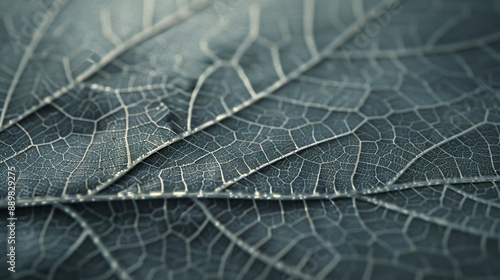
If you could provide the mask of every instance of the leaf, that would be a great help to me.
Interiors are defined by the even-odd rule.
[[[499,5],[497,1],[474,2],[392,1],[214,1],[74,2],[60,0],[51,2],[5,2],[0,4],[0,52],[0,151],[1,181],[8,182],[8,167],[16,169],[16,272],[0,271],[12,279],[64,279],[77,276],[81,279],[194,279],[203,278],[230,279],[414,278],[493,279],[499,277],[500,243],[500,93],[498,89],[500,64]],[[2,220],[8,217],[8,184],[1,184]],[[11,234],[6,226],[1,233]]]

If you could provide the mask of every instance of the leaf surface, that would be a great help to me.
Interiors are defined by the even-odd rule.
[[[0,152],[1,180],[7,183],[7,169],[15,166],[17,179],[16,273],[7,275],[13,279],[62,279],[76,274],[83,279],[160,279],[171,278],[258,279],[384,278],[467,278],[490,279],[500,276],[496,263],[500,260],[500,94],[498,88],[500,77],[500,7],[497,1],[458,1],[441,3],[430,1],[266,1],[254,2],[197,1],[93,2],[6,2],[0,4],[0,53]],[[7,218],[7,184],[2,184],[0,198],[3,219]]]

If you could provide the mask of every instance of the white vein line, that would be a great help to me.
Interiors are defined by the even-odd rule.
[[[311,276],[303,273],[295,267],[289,266],[281,261],[280,260],[276,260],[253,247],[249,245],[243,240],[227,229],[221,222],[217,220],[202,202],[195,198],[192,199],[195,203],[203,212],[209,221],[225,236],[233,243],[251,256],[256,258],[268,265],[269,265],[280,271],[294,276],[303,279],[311,279]]]
[[[243,83],[248,92],[250,93],[251,97],[252,98],[256,98],[256,94],[250,81],[248,77],[243,69],[240,65],[236,65],[238,66],[235,66],[236,71],[240,79]]]
[[[481,203],[490,207],[500,208],[500,203],[493,201],[489,201],[489,200],[478,197],[459,189],[454,186],[450,184],[450,185],[445,186],[448,188],[452,191],[461,195],[465,198]]]
[[[17,127],[25,133],[30,142],[30,145],[26,146],[26,147],[1,161],[0,162],[1,163],[6,162],[17,155],[17,154],[21,154],[33,147],[34,145],[32,137],[30,137],[30,135],[22,125],[16,124]]]
[[[362,18],[364,14],[363,0],[356,0],[354,1],[353,2],[352,9],[354,14],[356,17],[357,18]]]
[[[154,11],[155,5],[155,0],[143,0],[143,13],[142,20],[143,18],[142,25],[143,23],[143,28],[147,28],[151,26],[153,22],[153,18],[155,10]]]
[[[313,143],[303,146],[298,149],[292,151],[276,158],[272,160],[268,160],[263,164],[253,169],[249,172],[241,175],[235,178],[229,180],[225,182],[219,187],[215,188],[214,192],[220,192],[228,188],[235,183],[262,169],[263,168],[268,166],[283,159],[296,154],[304,150],[321,144],[330,141],[335,140],[353,133],[363,125],[367,122],[367,119],[362,120],[357,126],[350,131],[329,137]],[[317,172],[320,172],[321,168],[320,166],[320,170]]]
[[[202,38],[199,44],[199,47],[203,54],[208,57],[214,62],[219,61],[221,61],[221,59],[210,49],[208,41],[204,38]],[[180,60],[182,60],[182,57],[179,57]],[[180,69],[175,71],[179,71],[180,73]]]
[[[272,46],[271,49],[271,55],[273,63],[273,65],[278,76],[280,80],[286,80],[286,77],[284,73],[280,59],[280,57],[279,48],[276,46]]]
[[[168,84],[164,83],[156,84],[150,84],[139,86],[124,88],[115,88],[109,87],[95,83],[91,84],[85,83],[81,84],[91,89],[100,89],[101,91],[108,92],[114,92],[118,91],[120,94],[125,93],[135,93],[137,92],[141,93],[145,91],[158,89],[165,90],[172,89],[172,86]]]
[[[208,6],[213,0],[199,0],[187,7],[183,7],[174,14],[166,17],[154,25],[138,33],[131,38],[115,48],[102,57],[100,61],[94,64],[81,74],[71,83],[58,89],[53,95],[45,98],[43,103],[41,103],[28,110],[6,126],[0,126],[1,131],[9,127],[14,123],[22,119],[39,108],[47,104],[73,89],[76,86],[93,75],[116,58],[131,48],[147,40],[168,29],[178,23],[188,18],[195,13],[200,11]],[[0,125],[2,124],[2,119],[0,116]],[[1,112],[4,114],[5,110]]]
[[[62,195],[65,195],[68,189],[70,182],[71,177],[72,179],[73,174],[84,162],[87,157],[88,152],[89,154],[90,148],[93,145],[96,134],[97,133],[92,133],[92,136],[91,134],[90,139],[83,155],[81,159],[75,168],[72,169],[72,170],[67,177],[65,184],[62,191]],[[94,122],[94,132],[96,129],[96,125]],[[87,191],[90,192],[90,190]]]
[[[353,192],[355,192],[357,191],[355,187],[354,178],[357,173],[357,171],[359,164],[361,156],[362,146],[363,145],[361,140],[358,136],[358,135],[354,133],[354,137],[355,137],[359,144],[357,153],[356,158],[355,167],[354,165],[353,171],[350,178],[351,186]]]
[[[129,114],[128,109],[121,96],[119,92],[115,92],[115,94],[120,104],[123,108],[125,115],[125,124],[124,139],[126,151],[127,161],[127,168],[130,168],[132,164],[130,149],[128,141],[129,123]]]
[[[446,179],[440,179],[407,183],[395,184],[389,188],[381,187],[376,187],[372,189],[367,189],[355,192],[349,191],[321,194],[316,196],[300,194],[282,195],[279,197],[275,197],[269,194],[260,194],[257,198],[254,193],[240,192],[194,192],[178,194],[166,193],[160,194],[157,192],[143,194],[141,193],[128,193],[120,195],[112,194],[93,196],[73,195],[69,195],[58,197],[42,197],[20,198],[16,201],[22,206],[31,206],[44,205],[58,203],[76,203],[102,201],[111,201],[128,199],[132,200],[159,199],[178,198],[182,197],[187,198],[197,197],[210,198],[232,198],[236,197],[242,199],[261,199],[269,200],[282,199],[286,200],[305,199],[332,199],[349,197],[353,197],[360,194],[370,194],[385,193],[425,187],[445,185],[446,184],[466,184],[483,183],[500,182],[500,176],[485,176],[483,177],[474,177]],[[7,208],[7,201],[4,200],[0,202],[0,208]]]
[[[0,128],[2,127],[4,122],[8,107],[11,99],[19,81],[31,58],[35,50],[38,46],[48,28],[62,8],[64,2],[61,3],[57,1],[54,1],[53,8],[57,2],[59,6],[53,13],[49,14],[44,17],[42,22],[38,28],[34,33],[32,39],[30,43],[25,50],[18,67],[13,78],[7,93],[5,101],[0,116]],[[51,11],[51,9],[48,10]]]
[[[483,121],[470,127],[469,128],[458,133],[452,136],[447,138],[440,142],[430,147],[425,150],[414,156],[412,160],[408,162],[408,163],[403,169],[398,172],[394,178],[389,181],[386,185],[386,187],[390,187],[392,185],[404,174],[407,169],[411,167],[414,163],[424,155],[433,150],[441,146],[446,143],[447,143],[476,129],[486,123],[487,123],[487,119],[488,117],[489,111],[487,110]]]
[[[109,10],[108,9],[104,9],[100,11],[101,31],[106,38],[116,46],[118,46],[123,43],[123,41],[117,34],[113,32],[112,25],[111,14]]]
[[[477,183],[492,182],[500,180],[500,176],[484,176],[480,177],[471,177],[455,178],[435,179],[424,181],[418,181],[406,183],[402,183],[390,185],[387,184],[383,186],[371,189],[367,189],[359,191],[359,193],[364,194],[372,194],[385,192],[390,191],[396,191],[408,189],[413,188],[435,186],[439,185],[452,184],[460,184]]]
[[[43,260],[46,255],[45,240],[46,235],[49,225],[52,221],[55,210],[55,207],[52,207],[48,216],[44,223],[43,227],[40,233],[38,240],[40,250],[40,254],[37,257],[33,263],[33,267],[38,267],[38,266]]]
[[[255,195],[255,193],[239,192],[200,192],[198,191],[179,194],[154,192],[150,193],[127,193],[109,194],[93,196],[69,195],[58,197],[42,197],[20,198],[16,201],[22,206],[33,206],[60,203],[76,203],[102,201],[128,200],[134,200],[157,199],[202,197],[207,198],[226,198],[237,197],[243,199],[263,199],[267,200],[276,199],[276,197],[264,194]],[[302,194],[280,195],[279,199],[291,200],[298,199],[308,199],[312,200],[321,199],[331,199],[351,197],[361,194],[370,194],[385,193],[432,186],[438,186],[448,184],[466,184],[483,183],[500,182],[500,176],[485,176],[481,177],[474,177],[437,179],[407,183],[394,184],[389,187],[382,186],[369,189],[360,190],[355,193],[348,191],[344,191],[332,193],[326,193],[315,196],[308,194]],[[0,208],[8,207],[6,199],[0,202]]]
[[[71,245],[62,256],[57,259],[57,261],[52,264],[50,269],[47,275],[47,279],[55,279],[55,274],[58,269],[62,263],[68,259],[72,254],[74,254],[81,245],[89,235],[87,231],[83,231],[82,233]]]
[[[100,69],[111,62],[115,58],[131,48],[160,33],[171,27],[181,21],[186,19],[196,12],[200,11],[208,5],[211,1],[207,0],[200,0],[189,6],[182,8],[172,15],[167,16],[156,24],[150,27],[145,29],[111,51],[106,55],[102,57],[100,61],[92,66],[83,73],[78,76],[76,80],[80,82],[88,78]]]
[[[492,170],[495,170],[495,171],[498,175],[498,171],[496,171],[495,164],[493,155],[494,153],[492,149],[492,144],[489,143],[488,139],[484,135],[480,133],[480,137],[481,137],[488,147],[489,154],[491,155],[490,158],[490,162]],[[460,173],[461,175],[461,172]]]
[[[164,170],[161,170],[158,175],[159,176],[157,176],[160,183],[160,192],[163,193],[165,192],[164,182],[162,178],[162,175]]]
[[[219,263],[218,269],[217,272],[217,277],[220,279],[224,279],[224,266],[228,265],[229,259],[233,251],[233,249],[235,245],[234,243],[230,243],[225,249],[224,254],[223,254]]]
[[[70,61],[68,57],[65,57],[62,59],[64,71],[67,79],[69,83],[75,82],[71,72],[71,68]]]
[[[438,28],[435,31],[426,42],[425,47],[429,47],[430,48],[434,46],[440,39],[452,29],[458,25],[459,23],[465,19],[470,16],[470,14],[469,10],[462,10],[462,12],[442,25]]]
[[[377,199],[373,197],[361,196],[357,196],[353,199],[370,203],[374,205],[381,206],[387,209],[400,213],[407,215],[413,218],[417,218],[424,221],[448,228],[475,235],[484,236],[497,239],[500,237],[494,233],[485,233],[484,231],[477,229],[473,227],[462,226],[450,221],[440,218],[431,216],[427,214],[422,213],[415,210],[411,210],[397,206],[396,204],[386,202],[382,200]]]
[[[352,198],[351,200],[353,206],[354,214],[357,218],[357,220],[362,227],[365,233],[367,233],[370,237],[369,241],[367,243],[371,241],[373,241],[377,239],[377,234],[373,232],[373,230],[368,226],[359,210],[356,199]],[[363,274],[362,279],[370,279],[370,275],[372,275],[373,268],[374,264],[374,259],[372,258],[368,258],[366,268]],[[409,241],[406,237],[405,239],[404,237],[405,241]],[[412,242],[408,242],[409,245]]]
[[[256,94],[252,87],[248,78],[241,67],[238,64],[243,54],[244,54],[257,38],[259,33],[260,9],[256,4],[250,6],[249,15],[249,33],[235,52],[231,60],[231,64],[235,69],[240,78],[249,92],[252,98],[255,98]],[[219,68],[221,62],[214,53],[210,50],[206,41],[202,41],[200,48],[210,57],[216,61],[216,63],[208,67],[200,76],[191,95],[188,107],[188,114],[186,127],[187,131],[191,131],[193,111],[195,103],[201,88],[208,77]]]
[[[186,126],[187,131],[191,131],[192,116],[193,112],[194,105],[201,88],[203,85],[206,79],[216,71],[220,66],[217,63],[210,66],[202,73],[197,81],[190,98],[188,109],[187,119]]]
[[[96,246],[100,251],[100,252],[103,257],[108,263],[110,267],[120,278],[125,280],[132,279],[123,268],[121,268],[117,260],[112,256],[110,252],[107,248],[101,241],[99,237],[92,228],[87,222],[80,214],[70,207],[56,202],[53,206],[62,211],[74,219],[81,227],[85,234],[89,235],[90,239]]]
[[[242,56],[250,47],[255,41],[258,38],[260,26],[260,8],[255,4],[251,4],[249,11],[249,30],[248,34],[241,44],[237,49],[234,54],[230,62],[234,65],[238,64]]]
[[[315,0],[305,0],[303,10],[304,12],[303,17],[304,37],[306,44],[311,56],[318,56],[318,51],[317,47],[315,43],[314,35],[314,20],[315,4]]]

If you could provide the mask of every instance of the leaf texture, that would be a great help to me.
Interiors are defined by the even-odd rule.
[[[349,1],[152,1],[79,2],[58,0],[42,2],[0,2],[0,161],[2,182],[7,182],[7,169],[15,166],[17,179],[16,272],[5,276],[14,279],[65,279],[77,275],[79,279],[240,279],[494,279],[499,277],[500,245],[500,47],[500,5],[498,1]],[[7,184],[0,184],[1,219],[7,219]]]

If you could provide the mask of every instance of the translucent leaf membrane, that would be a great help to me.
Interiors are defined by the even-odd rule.
[[[253,279],[499,279],[500,243],[500,91],[500,7],[497,1],[382,1],[159,1],[56,1],[0,2],[0,169],[0,181],[8,182],[8,168],[16,168],[16,273],[0,270],[1,279]],[[0,184],[0,219],[8,218],[8,183]],[[8,235],[8,227],[0,227],[3,237]],[[7,263],[6,254],[1,253],[0,261]]]

